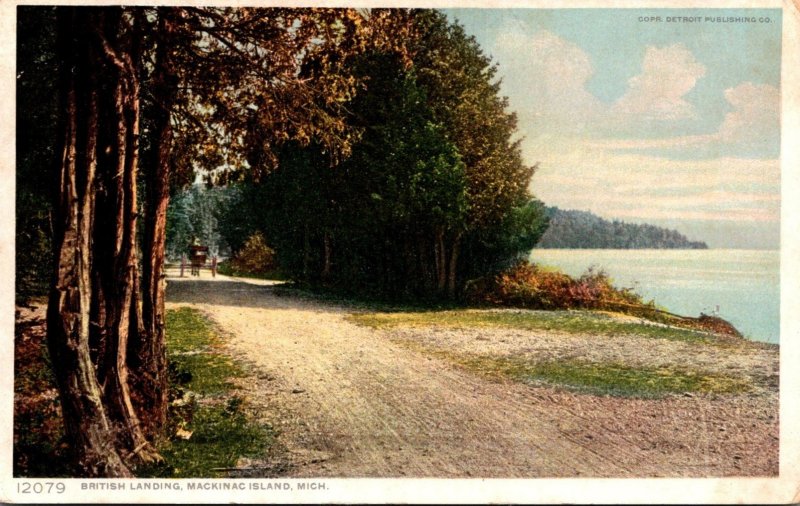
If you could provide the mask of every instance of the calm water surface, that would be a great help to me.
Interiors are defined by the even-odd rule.
[[[700,312],[719,315],[732,323],[747,337],[755,340],[779,343],[779,303],[780,251],[747,250],[568,250],[534,249],[530,257],[533,262],[556,267],[571,275],[580,275],[592,266],[604,269],[618,287],[632,287],[647,300],[654,299],[658,305],[678,314],[698,316]]]

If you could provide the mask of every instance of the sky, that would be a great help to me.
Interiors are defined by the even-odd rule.
[[[447,9],[448,16],[462,24],[498,66],[502,94],[509,96],[510,108],[518,114],[524,159],[530,164],[540,163],[530,188],[544,203],[567,209],[587,210],[606,218],[668,226],[717,248],[778,249],[780,242],[780,88],[781,10],[775,9]]]

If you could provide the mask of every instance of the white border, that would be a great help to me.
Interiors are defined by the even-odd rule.
[[[14,256],[15,113],[16,5],[50,5],[82,2],[29,0],[4,0],[0,5],[0,128],[0,278],[5,286],[0,292],[0,417],[0,502],[127,502],[226,503],[230,502],[293,503],[493,503],[699,503],[800,503],[800,384],[797,372],[800,359],[800,300],[798,294],[800,267],[800,138],[800,12],[791,0],[730,0],[722,2],[687,0],[586,0],[571,2],[568,8],[783,8],[782,91],[782,144],[781,287],[780,474],[779,478],[649,479],[406,479],[146,480],[12,479],[12,469]],[[289,6],[403,6],[412,7],[563,8],[563,0],[433,0],[377,1],[307,1],[281,0],[270,4]],[[250,484],[289,486],[294,490],[250,490],[231,492],[186,490],[189,482],[202,483],[240,482]],[[55,482],[65,484],[65,494],[19,494],[20,483],[45,484]],[[182,483],[183,491],[131,491],[133,483]],[[251,5],[265,2],[247,1],[194,0],[180,4],[213,5]],[[125,491],[89,490],[83,487],[103,482],[125,483]],[[109,0],[102,4],[163,5],[175,2]],[[325,484],[325,490],[297,491],[299,484]]]

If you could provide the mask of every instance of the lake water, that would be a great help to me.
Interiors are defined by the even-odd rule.
[[[656,304],[672,312],[689,316],[697,316],[701,313],[716,314],[732,323],[747,337],[754,340],[778,343],[780,326],[780,251],[746,250],[571,250],[536,249],[530,254],[531,261],[544,265],[557,267],[573,276],[580,275],[593,265],[606,271],[617,287],[632,287],[647,300],[654,299]]]

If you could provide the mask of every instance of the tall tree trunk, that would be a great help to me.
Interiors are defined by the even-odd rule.
[[[417,234],[417,256],[418,270],[422,279],[421,288],[424,293],[431,289],[433,285],[431,278],[430,267],[430,250],[428,242],[422,234]]]
[[[66,432],[82,472],[89,476],[128,477],[133,476],[118,450],[117,429],[111,421],[104,402],[104,395],[97,378],[90,351],[90,318],[92,302],[92,263],[91,248],[94,225],[95,183],[97,160],[95,155],[98,126],[96,77],[92,71],[92,59],[87,38],[89,23],[73,9],[61,9],[58,14],[59,47],[63,58],[62,102],[65,115],[62,154],[54,231],[55,270],[48,304],[47,325],[48,344],[59,389]],[[83,111],[78,99],[78,86],[86,91],[81,104],[88,104],[88,111]],[[79,147],[81,137],[85,144]]]
[[[447,258],[444,239],[444,229],[438,229],[436,236],[435,248],[436,256],[437,282],[437,289],[440,293],[445,291],[447,280]]]
[[[326,231],[323,236],[324,258],[323,265],[323,269],[321,275],[321,279],[326,282],[329,279],[331,271],[331,257],[332,253],[331,244],[330,234]]]
[[[308,280],[311,273],[311,242],[309,228],[311,227],[307,224],[304,225],[303,240],[303,265],[302,270],[304,279]]]
[[[142,430],[139,417],[131,399],[127,361],[129,341],[140,329],[136,228],[139,119],[139,90],[135,67],[130,54],[131,20],[119,9],[60,8],[59,13],[59,37],[62,41],[65,101],[64,152],[61,169],[56,230],[56,268],[48,309],[48,340],[61,396],[67,433],[83,474],[90,476],[132,476],[129,464],[160,459]]]
[[[160,459],[146,437],[131,398],[127,360],[129,340],[132,332],[135,338],[139,330],[138,302],[137,219],[138,214],[137,185],[139,142],[139,86],[137,73],[130,52],[131,34],[123,41],[116,40],[120,18],[112,16],[108,21],[99,15],[103,22],[97,24],[94,30],[110,79],[114,79],[113,104],[109,118],[110,131],[115,132],[114,163],[104,164],[104,183],[108,196],[102,200],[102,213],[114,219],[104,221],[108,227],[104,230],[96,228],[95,233],[108,237],[112,241],[104,243],[108,248],[98,260],[101,279],[105,294],[105,308],[107,319],[105,328],[106,360],[103,374],[107,405],[111,415],[123,429],[120,434],[127,449],[137,461],[148,462]]]
[[[170,38],[174,30],[173,10],[169,8],[159,8],[154,86],[154,92],[161,100],[154,113],[154,130],[158,140],[155,158],[148,167],[146,180],[147,186],[146,201],[142,290],[142,315],[144,331],[131,342],[131,365],[136,386],[134,399],[142,416],[146,433],[152,437],[158,436],[166,421],[168,402],[168,388],[165,329],[166,325],[165,294],[166,290],[165,259],[166,226],[171,168],[171,154],[173,134],[171,122],[171,112],[177,92],[176,78],[169,54]]]
[[[449,298],[454,298],[456,294],[456,286],[458,262],[461,238],[461,233],[457,233],[453,240],[451,248],[448,271],[448,278],[447,293]]]

